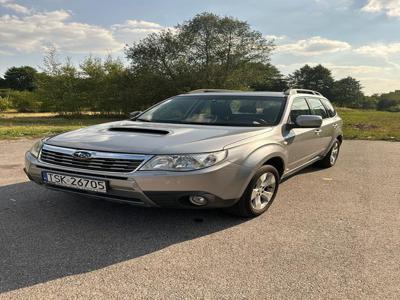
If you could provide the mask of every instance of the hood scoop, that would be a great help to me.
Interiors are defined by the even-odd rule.
[[[169,131],[157,129],[147,128],[143,128],[123,126],[118,126],[120,127],[112,127],[108,129],[108,131],[119,132],[141,133],[147,134],[158,135],[166,135],[170,133]]]

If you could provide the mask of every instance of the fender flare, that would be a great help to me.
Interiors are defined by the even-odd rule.
[[[258,148],[253,151],[247,158],[243,165],[251,169],[250,175],[247,178],[241,190],[241,194],[243,194],[254,175],[258,170],[262,166],[266,164],[270,160],[274,158],[278,158],[282,160],[283,164],[283,170],[281,175],[283,175],[288,161],[288,157],[286,149],[282,145],[275,143],[277,144],[269,144]]]

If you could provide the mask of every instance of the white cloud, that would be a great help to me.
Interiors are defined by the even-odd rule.
[[[24,14],[28,14],[32,11],[30,9],[24,6],[20,5],[16,3],[12,3],[5,2],[1,3],[2,6],[17,13]]]
[[[51,44],[60,49],[70,52],[85,52],[102,53],[108,51],[114,51],[121,48],[121,44],[114,39],[110,31],[98,26],[91,25],[83,23],[67,22],[67,19],[71,16],[70,12],[63,10],[38,13],[26,16],[4,15],[0,17],[0,38],[3,45],[21,52],[28,52],[41,51],[45,45]]]
[[[396,74],[391,77],[382,77],[382,75],[363,78],[361,78],[360,82],[364,88],[364,92],[368,95],[385,93],[386,92],[390,92],[395,90],[399,90],[400,75]]]
[[[283,35],[268,35],[264,36],[264,37],[269,40],[280,41],[287,39],[287,36]]]
[[[368,79],[369,81],[373,78],[378,79],[386,79],[381,77],[384,73],[386,78],[392,71],[393,73],[393,68],[389,66],[383,67],[378,66],[362,65],[341,65],[332,63],[328,63],[323,65],[330,69],[331,69],[333,74],[336,78],[343,78],[349,76],[355,77],[363,82]],[[374,85],[369,85],[369,89],[375,89]]]
[[[278,45],[278,51],[282,53],[289,53],[295,55],[308,56],[312,56],[333,53],[347,50],[351,49],[351,45],[346,42],[335,40],[327,39],[317,36],[308,39],[304,39],[293,43]]]
[[[361,54],[370,55],[368,56],[388,57],[394,55],[400,54],[400,42],[398,43],[393,43],[385,44],[379,43],[367,45],[357,48],[355,51]]]
[[[397,69],[396,72],[398,73],[400,70],[400,43],[399,42],[395,43],[382,44],[380,43],[367,45],[360,47],[355,50],[356,53],[371,57],[377,58],[381,58],[387,64]]]
[[[85,23],[69,21],[72,15],[71,11],[61,10],[39,12],[35,12],[17,4],[4,0],[0,0],[0,6],[12,5],[14,11],[18,11],[19,14],[10,15],[8,14],[0,16],[0,51],[4,52],[15,51],[25,53],[40,52],[48,46],[52,45],[61,51],[69,53],[90,53],[101,54],[121,51],[126,43],[130,43],[145,37],[149,33],[157,32],[165,28],[157,23],[148,22],[139,20],[128,20],[121,24],[116,24],[108,28]]]
[[[273,63],[285,74],[289,74],[307,64],[313,66],[321,64],[331,70],[334,77],[338,79],[350,76],[354,77],[359,80],[364,87],[364,93],[369,94],[387,92],[392,90],[399,89],[400,77],[400,43],[379,43],[362,45],[356,48],[343,41],[331,40],[319,37],[313,37],[306,39],[284,44],[281,43],[272,59]]]
[[[392,17],[400,17],[400,0],[368,0],[368,1],[365,6],[362,7],[362,11],[372,13],[377,13],[382,12],[386,14],[387,16]]]
[[[115,24],[111,26],[111,30],[115,38],[119,41],[124,43],[128,43],[139,40],[147,36],[148,34],[160,32],[162,30],[166,28],[157,23],[144,21],[140,20],[127,20],[121,24]]]

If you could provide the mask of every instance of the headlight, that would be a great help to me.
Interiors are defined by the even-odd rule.
[[[46,139],[42,139],[38,141],[34,144],[30,150],[30,152],[34,157],[38,158],[40,152],[43,146],[43,143],[47,138]]]
[[[196,170],[204,168],[209,167],[225,159],[227,153],[224,149],[224,151],[220,151],[211,153],[197,154],[168,155],[159,155],[152,158],[151,160],[144,164],[141,170],[153,170],[176,171],[189,171]]]

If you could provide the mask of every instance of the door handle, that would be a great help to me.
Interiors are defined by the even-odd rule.
[[[318,135],[323,131],[321,129],[317,129],[313,132],[316,132],[314,133]]]
[[[333,126],[332,124],[333,128],[337,128],[338,126],[338,124],[333,124]]]

